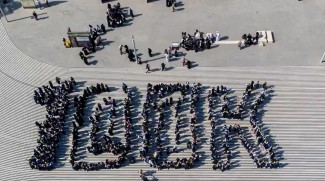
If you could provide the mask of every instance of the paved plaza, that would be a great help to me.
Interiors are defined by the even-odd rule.
[[[324,1],[318,0],[298,2],[294,0],[283,1],[283,0],[262,1],[248,0],[244,1],[238,0],[198,0],[183,1],[179,11],[172,13],[171,8],[167,8],[163,0],[156,1],[147,4],[145,0],[132,1],[128,0],[120,0],[121,6],[127,9],[132,8],[136,16],[134,20],[130,20],[127,26],[117,28],[103,36],[106,43],[105,48],[91,55],[91,60],[99,60],[95,67],[122,67],[127,66],[140,68],[139,66],[129,63],[126,56],[120,56],[118,49],[119,45],[126,44],[132,48],[131,35],[134,35],[138,53],[143,54],[142,60],[154,60],[149,63],[158,67],[163,59],[163,50],[169,47],[173,41],[179,42],[181,38],[181,32],[185,31],[192,35],[196,29],[206,33],[210,32],[214,34],[218,30],[221,35],[221,39],[234,40],[240,40],[242,35],[250,32],[253,36],[257,30],[270,30],[274,32],[275,44],[268,44],[264,47],[252,46],[240,51],[236,45],[221,45],[210,50],[196,53],[193,51],[187,52],[187,58],[196,62],[202,67],[243,66],[293,66],[320,65],[320,59],[324,52],[324,46],[325,38],[322,30],[325,25],[323,20],[324,12]],[[67,1],[54,1],[51,7],[35,11],[45,18],[38,21],[30,18],[20,19],[31,16],[33,9],[18,9],[8,16],[9,20],[19,20],[4,24],[11,39],[18,48],[30,56],[40,61],[54,65],[70,67],[86,67],[78,55],[80,48],[65,49],[61,38],[67,38],[67,30],[69,26],[72,31],[88,31],[88,25],[99,25],[103,23],[107,26],[106,19],[106,5],[97,1],[91,2],[87,0],[71,0]],[[150,59],[147,53],[147,48],[151,48],[154,53],[162,53]],[[167,64],[174,67],[182,66],[180,62],[175,60]],[[116,4],[117,0],[110,3]]]
[[[321,0],[231,0],[178,0],[180,5],[174,13],[171,8],[167,8],[164,0],[154,0],[150,4],[143,0],[116,0],[109,2],[113,5],[119,2],[126,12],[131,7],[136,15],[134,19],[127,18],[127,25],[108,31],[103,37],[105,46],[89,56],[89,61],[97,63],[86,66],[78,55],[82,48],[65,48],[61,38],[67,38],[66,32],[69,26],[73,31],[88,31],[88,25],[107,24],[105,15],[107,3],[102,4],[99,0],[49,0],[51,7],[40,9],[23,9],[18,1],[12,1],[4,7],[9,23],[1,16],[0,31],[0,114],[1,118],[0,133],[1,155],[0,180],[44,180],[48,181],[69,180],[127,180],[131,181],[140,180],[138,170],[142,169],[147,173],[150,180],[250,180],[293,180],[325,180],[325,134],[323,130],[325,126],[325,88],[325,69],[319,61],[325,50],[324,22],[325,10],[325,1]],[[29,161],[37,144],[38,130],[35,121],[42,122],[46,119],[47,109],[33,101],[34,90],[50,81],[55,82],[55,76],[65,80],[73,76],[77,82],[77,90],[68,97],[72,103],[74,95],[82,95],[83,88],[100,83],[108,84],[114,91],[94,96],[86,105],[87,115],[95,111],[95,105],[110,96],[122,102],[126,95],[121,89],[122,81],[131,88],[133,97],[134,132],[130,154],[136,158],[136,164],[128,163],[117,169],[105,169],[98,171],[75,171],[71,167],[69,154],[73,140],[72,134],[73,110],[70,106],[57,150],[56,162],[52,171],[42,171],[30,168]],[[187,83],[202,83],[200,112],[202,116],[197,123],[200,160],[191,170],[177,169],[158,170],[151,167],[140,159],[138,150],[142,145],[137,136],[141,134],[143,120],[141,116],[142,105],[146,100],[147,83]],[[213,130],[208,119],[208,92],[213,87],[224,85],[231,89],[229,93],[230,103],[233,107],[242,96],[246,86],[251,80],[269,83],[266,99],[258,113],[261,128],[276,151],[276,155],[280,160],[280,167],[275,169],[257,168],[246,149],[237,137],[231,135],[230,148],[232,153],[231,168],[223,172],[213,169],[209,138]],[[238,41],[245,32],[254,35],[257,30],[271,30],[274,34],[275,42],[262,47],[255,45],[240,50],[236,45],[213,45],[211,49],[197,52],[180,50],[190,60],[195,62],[196,66],[191,69],[182,66],[181,58],[175,58],[167,63],[163,51],[174,42],[179,42],[184,31],[192,35],[197,29],[205,33],[220,31],[222,41]],[[88,152],[86,147],[90,145],[89,136],[91,125],[88,119],[80,130],[80,146],[77,152],[77,160],[94,163],[117,157],[110,153],[95,155]],[[252,133],[248,115],[242,121],[235,119],[225,119],[221,117],[221,101],[216,101],[216,116],[220,124],[218,130],[224,125],[240,124],[252,144],[256,145],[255,137]],[[129,61],[126,55],[120,55],[118,47],[126,44],[133,49],[131,35],[134,35],[137,51],[143,60],[149,63],[154,71],[146,74],[145,65],[139,65]],[[191,151],[186,149],[186,141],[191,139],[189,124],[185,121],[180,147],[183,152],[171,154],[168,159],[174,160],[178,157],[189,157]],[[175,146],[175,121],[171,118],[166,121],[166,132],[164,140],[168,146]],[[123,121],[118,121],[116,139],[124,139],[124,130]],[[100,125],[103,135],[109,124],[105,119]],[[31,18],[33,10],[40,14],[38,22]],[[166,63],[167,71],[159,71],[161,62]],[[148,47],[152,49],[155,56],[149,57],[147,51]],[[255,91],[249,102],[250,104],[259,92]],[[181,96],[175,92],[172,96],[176,99]],[[191,117],[185,110],[183,116]]]

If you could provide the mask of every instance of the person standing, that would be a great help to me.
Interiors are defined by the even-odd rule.
[[[177,57],[178,57],[178,53],[176,47],[174,50],[174,56]]]
[[[104,25],[105,24],[101,24],[101,31],[105,34],[106,33],[106,29]]]
[[[46,5],[49,7],[50,7],[48,0],[44,0]]]
[[[71,43],[67,40],[64,38],[63,37],[63,41],[66,48],[70,48],[71,47]]]
[[[91,25],[90,24],[88,30],[92,35],[93,31],[93,26]]]
[[[209,39],[206,40],[206,45],[207,49],[210,49],[211,47],[211,43]]]
[[[166,61],[169,62],[169,55],[167,54],[165,54]]]
[[[36,12],[34,10],[32,14],[34,16],[35,20],[38,20],[38,16]]]
[[[256,44],[258,44],[259,34],[257,31],[255,37]]]
[[[82,50],[85,55],[89,55],[89,52],[86,46],[83,46]]]
[[[220,34],[218,30],[216,32],[216,41],[217,43],[220,39]]]
[[[182,59],[182,63],[184,67],[186,64],[186,60],[184,56]]]
[[[147,69],[146,73],[150,72],[151,70],[150,69],[150,65],[148,64],[146,64],[146,69]]]
[[[134,18],[133,9],[132,11],[131,7],[129,13],[132,18]]]
[[[41,3],[40,0],[36,0],[36,3],[40,10],[42,9]]]
[[[119,47],[120,55],[124,54],[123,53],[123,45],[120,45]]]
[[[161,65],[161,71],[164,71],[165,69],[165,64],[163,62]]]
[[[89,63],[87,59],[87,57],[83,57],[82,59],[86,65],[89,65]]]
[[[79,55],[82,60],[85,56],[82,51],[81,53],[80,51]]]
[[[175,12],[175,2],[172,2],[172,12]]]
[[[56,77],[56,80],[57,84],[60,84],[61,82],[59,77]]]
[[[149,47],[148,50],[149,57],[152,57],[152,51]]]

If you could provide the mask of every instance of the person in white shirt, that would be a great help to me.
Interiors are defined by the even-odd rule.
[[[218,30],[216,32],[216,41],[217,43],[220,39],[220,34]]]

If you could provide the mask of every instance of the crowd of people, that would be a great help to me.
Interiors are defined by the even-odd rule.
[[[41,123],[36,121],[35,123],[39,130],[38,133],[37,146],[35,147],[33,156],[29,160],[30,167],[33,169],[45,170],[49,170],[53,168],[56,161],[56,149],[59,143],[60,137],[64,130],[65,119],[67,111],[69,105],[69,101],[67,95],[72,92],[74,87],[76,83],[72,76],[70,81],[64,80],[66,81],[61,82],[60,78],[56,77],[56,81],[58,85],[54,85],[50,80],[49,84],[38,88],[38,90],[34,90],[34,99],[36,104],[45,105],[47,113],[46,116],[46,120]]]
[[[262,130],[262,125],[257,122],[262,120],[258,119],[257,116],[258,109],[261,105],[265,99],[267,92],[267,84],[265,81],[262,86],[263,90],[258,95],[254,101],[250,108],[250,124],[257,141],[257,145],[262,147],[268,153],[269,157],[268,159],[261,158],[253,151],[252,147],[248,142],[246,138],[238,133],[243,145],[244,145],[248,152],[249,152],[250,156],[254,161],[254,162],[258,168],[277,168],[279,165],[279,160],[277,157],[272,145],[269,143],[268,138],[264,133],[263,128]]]
[[[119,141],[115,141],[112,139],[114,134],[114,126],[116,123],[116,119],[117,115],[116,113],[117,105],[115,100],[108,96],[108,101],[105,97],[103,100],[105,105],[110,106],[110,110],[109,115],[110,125],[108,129],[108,135],[104,134],[103,138],[98,138],[98,132],[100,131],[99,122],[103,120],[101,120],[101,116],[103,113],[104,107],[98,102],[94,115],[89,117],[92,127],[90,135],[91,146],[87,147],[88,152],[92,153],[96,155],[106,152],[112,153],[115,155],[120,155],[117,160],[108,160],[108,159],[104,162],[93,163],[83,162],[78,162],[75,157],[78,146],[78,130],[83,124],[83,117],[86,100],[89,96],[106,92],[110,91],[107,85],[101,84],[98,83],[96,86],[92,86],[85,88],[83,96],[77,97],[74,98],[74,105],[76,109],[75,119],[78,124],[78,127],[74,121],[73,124],[73,142],[72,149],[70,155],[70,162],[74,170],[85,170],[89,171],[93,170],[108,169],[119,168],[121,164],[128,160],[134,164],[135,160],[132,156],[128,158],[128,154],[131,149],[132,124],[131,107],[131,102],[132,94],[125,84],[123,84],[122,88],[126,94],[127,93],[128,97],[124,99],[124,115],[125,125],[124,123],[125,132],[124,137],[125,135],[126,143],[124,144]]]
[[[182,32],[182,37],[180,45],[183,48],[188,51],[193,50],[196,52],[205,50],[206,49],[210,49],[213,42],[214,41],[213,36],[211,36],[203,37],[203,32],[201,32],[198,30],[196,30],[193,36],[189,34],[186,34],[186,32]]]
[[[179,168],[189,169],[193,167],[195,162],[199,160],[199,154],[196,152],[197,148],[197,144],[196,119],[196,112],[195,110],[197,102],[199,98],[198,91],[201,85],[194,85],[190,91],[190,83],[182,84],[179,83],[175,84],[165,84],[161,83],[159,84],[153,85],[149,83],[147,87],[147,91],[146,100],[143,105],[143,109],[141,114],[144,120],[142,127],[143,134],[142,137],[142,142],[143,146],[140,150],[140,155],[141,159],[148,163],[152,167],[160,169]],[[164,129],[166,120],[166,109],[173,107],[175,108],[175,114],[174,116],[176,120],[175,135],[175,141],[176,145],[180,143],[180,122],[181,120],[180,115],[180,111],[181,105],[185,98],[187,92],[191,91],[191,126],[192,140],[187,144],[187,148],[192,150],[191,158],[178,158],[174,161],[168,161],[163,158],[163,154],[164,152],[167,156],[174,152],[178,152],[177,146],[175,146],[171,149],[170,147],[163,148],[162,141],[162,130]],[[154,115],[153,111],[158,111],[159,113],[158,123],[156,127],[152,128],[149,124],[150,115]],[[180,98],[175,102],[172,97],[166,97],[175,92],[180,92],[183,98]],[[156,148],[152,157],[149,153],[149,144],[152,148]],[[154,137],[154,143],[150,143],[151,137]]]
[[[103,43],[101,38],[100,33],[104,34],[108,31],[107,30],[104,24],[102,24],[95,27],[91,25],[89,25],[88,31],[90,34],[89,39],[89,43],[87,43],[82,47],[82,51],[78,53],[82,61],[83,60],[86,65],[89,65],[89,63],[86,56],[92,53],[96,52],[96,46],[100,46],[104,47],[104,43]],[[106,18],[108,27],[114,29],[117,27],[123,26],[123,23],[127,22],[126,21],[127,13],[124,13],[119,2],[117,4],[112,6],[109,2],[107,6]],[[129,56],[130,60],[135,61],[135,56],[131,54],[133,52],[131,51],[129,52],[127,47],[124,53],[128,53],[128,58]],[[129,17],[134,18],[133,10],[129,8]],[[67,45],[67,40],[63,39],[65,47],[71,47],[70,43],[68,44]]]
[[[249,32],[248,36],[247,34],[242,35],[242,41],[239,41],[238,45],[241,50],[243,47],[247,47],[255,44],[256,45],[258,44],[259,34],[257,31],[254,38]]]
[[[261,127],[258,123],[257,115],[258,108],[265,99],[267,88],[267,84],[265,81],[262,85],[263,91],[260,92],[257,97],[253,102],[250,107],[250,124],[257,141],[257,146],[259,146],[266,150],[269,155],[269,159],[265,159],[260,155],[258,155],[258,152],[253,150],[253,145],[249,143],[243,132],[242,128],[236,124],[228,127],[224,125],[221,132],[225,135],[221,145],[224,150],[220,151],[226,153],[226,161],[222,162],[221,155],[218,154],[218,150],[215,143],[218,138],[215,132],[217,128],[213,110],[214,103],[212,98],[215,96],[221,97],[223,95],[222,109],[223,113],[223,117],[225,117],[224,111],[233,112],[229,110],[228,106],[229,102],[226,96],[227,92],[227,88],[221,86],[223,91],[218,91],[219,88],[215,91],[213,87],[211,91],[210,90],[208,95],[209,109],[209,118],[212,129],[210,140],[211,145],[210,149],[212,153],[213,163],[213,170],[219,169],[222,171],[229,169],[231,165],[230,159],[232,158],[231,152],[229,148],[229,140],[230,134],[234,134],[238,136],[242,143],[249,153],[254,162],[258,168],[277,168],[279,165],[279,161],[275,153],[273,148],[270,144]],[[247,102],[251,92],[260,88],[259,80],[256,84],[252,80],[250,84],[246,84],[246,88],[243,94],[242,99],[237,106],[237,113],[240,108],[240,116],[233,114],[229,114],[236,116],[227,117],[228,119],[236,117],[242,119],[242,113],[245,108]]]
[[[106,19],[107,21],[108,27],[115,29],[117,27],[123,26],[123,24],[126,20],[127,15],[124,13],[119,2],[117,4],[112,6],[109,2],[107,5]],[[132,18],[134,17],[132,9],[130,9],[130,15]]]
[[[88,30],[90,34],[89,37],[89,43],[87,43],[82,47],[82,51],[79,52],[79,55],[82,60],[83,60],[86,65],[89,65],[89,63],[86,56],[90,54],[91,53],[95,53],[96,51],[96,47],[102,45],[100,46],[104,47],[104,45],[102,42],[102,40],[100,34],[101,33],[105,34],[106,33],[106,29],[104,24],[101,24],[101,26],[97,25],[97,27],[93,27],[92,25],[89,25],[89,30]]]
[[[141,114],[144,120],[142,127],[142,136],[138,135],[138,138],[142,140],[142,147],[139,151],[141,159],[147,163],[152,167],[159,169],[181,168],[189,169],[194,167],[195,162],[199,160],[199,155],[197,151],[197,105],[200,98],[199,91],[201,86],[200,83],[191,85],[187,81],[186,84],[165,84],[161,83],[154,85],[148,83],[146,97]],[[234,111],[230,110],[229,105],[229,100],[227,96],[229,89],[222,85],[211,89],[208,93],[208,117],[212,130],[210,138],[210,144],[211,157],[213,160],[213,169],[223,171],[231,168],[231,164],[232,154],[230,148],[230,141],[231,136],[238,136],[244,146],[258,168],[277,168],[279,165],[279,161],[273,148],[263,130],[257,115],[258,109],[266,98],[268,86],[266,82],[262,83],[251,81],[246,87],[242,97]],[[70,162],[74,170],[93,170],[117,168],[126,161],[134,163],[136,159],[127,156],[131,148],[131,138],[133,130],[131,113],[132,93],[126,84],[122,83],[122,90],[128,96],[123,100],[124,115],[125,143],[113,140],[116,124],[117,112],[117,105],[116,100],[111,97],[103,98],[104,105],[97,103],[94,114],[88,118],[92,126],[90,136],[91,146],[87,147],[87,151],[96,155],[107,152],[119,155],[117,160],[106,160],[105,162],[91,163],[79,161],[76,156],[78,147],[79,129],[84,126],[86,100],[91,96],[105,92],[109,92],[110,88],[105,83],[98,84],[87,87],[83,90],[83,95],[73,97],[73,104],[76,111],[74,115],[73,128],[72,132],[73,136],[72,147],[70,151]],[[34,91],[34,99],[37,104],[45,105],[47,112],[46,119],[43,123],[35,122],[39,129],[39,137],[37,141],[38,144],[29,162],[32,169],[48,170],[54,167],[55,159],[55,150],[59,142],[60,135],[63,131],[65,117],[69,103],[67,95],[72,92],[76,83],[72,76],[69,81],[62,81],[57,76],[56,81],[58,85],[54,85],[50,80],[49,85],[45,85]],[[257,91],[262,86],[262,90],[257,96],[255,100],[251,101],[250,109],[250,124],[257,141],[257,145],[268,152],[269,158],[265,159],[260,152],[253,148],[254,145],[249,142],[240,126],[235,124],[234,126],[218,125],[215,114],[216,107],[214,98],[220,98],[222,117],[230,119],[243,119],[244,111],[253,91]],[[190,93],[190,128],[192,140],[187,142],[187,149],[191,149],[192,153],[190,158],[178,158],[174,161],[168,161],[164,156],[168,156],[172,153],[178,152],[177,145],[179,145],[181,140],[181,108],[185,100],[188,93]],[[173,115],[175,122],[175,147],[163,146],[162,139],[166,121],[166,115],[174,107]],[[104,106],[108,106],[110,123],[107,133],[100,138],[97,134],[100,130],[99,124],[104,110]],[[157,125],[149,120],[154,115],[158,112],[158,118]],[[179,91],[181,96],[175,101],[171,95]],[[154,150],[152,155],[149,152],[149,147]],[[223,141],[217,145],[217,140]]]
[[[223,85],[219,86],[218,85],[216,90],[214,87],[208,92],[208,115],[209,113],[208,120],[210,121],[210,125],[212,129],[210,137],[210,145],[211,157],[213,161],[213,170],[215,170],[219,169],[223,171],[230,168],[230,163],[232,155],[231,152],[229,144],[230,134],[228,130],[226,125],[220,126],[223,129],[219,131],[216,129],[219,127],[215,117],[216,112],[213,110],[216,110],[216,106],[214,98],[219,97],[224,97],[224,102],[229,103],[228,98],[226,97],[228,89]],[[222,140],[221,144],[216,144],[218,139]],[[223,161],[223,156],[222,158],[223,152],[226,156],[224,157],[225,161]],[[222,135],[217,135],[217,133],[219,133]],[[219,148],[220,146],[221,145],[221,148]]]

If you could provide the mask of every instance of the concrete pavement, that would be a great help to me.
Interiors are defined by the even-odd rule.
[[[264,1],[249,0],[245,1],[236,0],[226,1],[211,1],[207,0],[193,1],[184,1],[177,12],[172,12],[171,8],[167,8],[162,0],[149,3],[126,0],[120,0],[121,7],[132,8],[137,16],[134,20],[129,20],[129,25],[110,31],[103,37],[106,43],[105,48],[91,55],[91,60],[99,60],[95,67],[121,67],[125,66],[140,67],[128,62],[127,56],[120,56],[118,50],[119,44],[126,44],[132,47],[131,35],[134,35],[138,52],[143,54],[142,60],[153,60],[149,62],[154,66],[159,66],[162,60],[163,54],[149,59],[146,48],[151,48],[154,53],[158,52],[162,53],[173,41],[180,41],[182,31],[192,34],[197,28],[201,31],[214,33],[218,29],[222,38],[229,40],[238,40],[245,33],[253,33],[258,30],[270,30],[274,32],[276,42],[263,47],[253,46],[240,51],[236,45],[223,45],[198,53],[181,51],[187,54],[187,58],[196,62],[202,67],[229,66],[273,66],[320,65],[319,61],[325,50],[324,46],[325,36],[322,30],[325,25],[323,19],[325,1],[319,0],[298,2],[293,0],[287,1],[280,0]],[[65,49],[62,43],[62,38],[66,37],[66,32],[68,27],[76,31],[87,31],[88,24],[94,25],[104,23],[106,26],[105,20],[106,4],[102,4],[99,0],[91,2],[84,0],[70,0],[68,1],[53,1],[53,6],[36,11],[44,14],[39,17],[49,17],[38,21],[28,18],[15,21],[8,23],[4,23],[12,40],[19,49],[34,58],[44,62],[56,65],[72,67],[86,67],[77,54],[81,48]],[[33,10],[20,8],[7,17],[12,20],[30,16]],[[180,61],[173,61],[167,64],[174,67],[181,66]],[[110,3],[116,4],[117,0]]]

